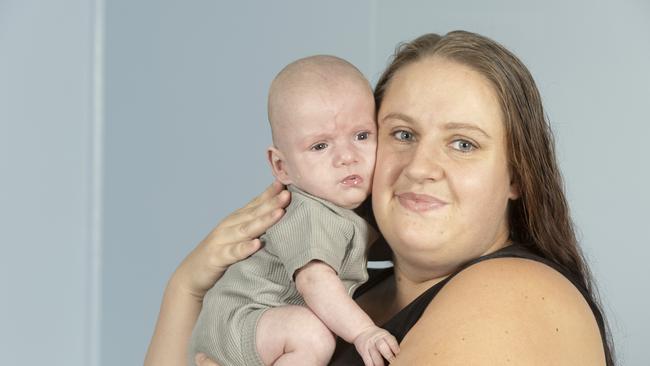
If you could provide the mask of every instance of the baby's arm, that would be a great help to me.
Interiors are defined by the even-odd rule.
[[[320,261],[312,261],[296,272],[295,280],[297,289],[309,307],[323,322],[333,332],[349,343],[354,343],[357,350],[362,357],[366,365],[383,365],[382,356],[391,362],[399,351],[398,342],[389,332],[376,326],[370,318],[352,299],[348,294],[343,284],[332,267]]]

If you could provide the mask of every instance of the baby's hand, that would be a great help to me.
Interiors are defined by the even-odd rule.
[[[394,361],[395,357],[399,352],[399,345],[395,337],[386,330],[373,325],[362,332],[354,339],[354,345],[361,356],[365,366],[384,366],[384,358],[390,362]]]

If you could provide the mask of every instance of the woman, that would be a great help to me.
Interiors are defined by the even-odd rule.
[[[613,365],[606,329],[593,294],[589,273],[576,242],[554,152],[552,137],[542,109],[541,100],[531,75],[516,57],[495,42],[473,33],[457,31],[441,37],[430,33],[400,47],[375,89],[378,112],[378,150],[372,197],[373,210],[379,229],[392,249],[395,268],[375,278],[357,292],[356,300],[374,321],[397,335],[401,350],[394,365],[444,364]],[[204,294],[230,264],[254,252],[261,245],[255,238],[279,218],[290,197],[276,183],[258,198],[222,222],[182,263],[167,286],[159,319],[145,364],[182,364],[188,340]],[[341,346],[331,362],[342,365],[361,364],[353,349]],[[198,365],[215,365],[212,361],[197,357]]]

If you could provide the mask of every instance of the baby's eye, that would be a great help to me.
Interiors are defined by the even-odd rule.
[[[318,143],[314,145],[310,148],[310,150],[317,151],[323,150],[329,146],[325,143]]]
[[[469,141],[464,139],[457,139],[452,142],[451,145],[452,148],[461,152],[470,152],[476,149],[477,147],[476,145]]]
[[[393,132],[393,135],[397,140],[402,141],[410,141],[414,139],[414,135],[411,132],[403,130],[400,130]]]
[[[356,135],[356,140],[367,140],[369,136],[369,132],[367,130]]]

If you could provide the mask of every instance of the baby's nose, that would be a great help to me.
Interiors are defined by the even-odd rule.
[[[358,156],[356,152],[352,149],[348,148],[344,148],[346,149],[341,149],[335,160],[335,166],[346,166],[354,164],[358,162]]]

